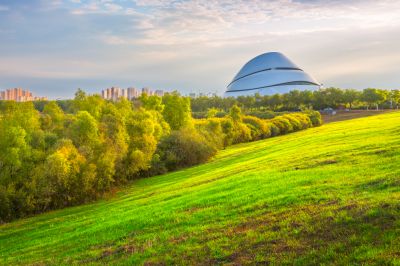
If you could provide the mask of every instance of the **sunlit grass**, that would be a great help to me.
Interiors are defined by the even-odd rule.
[[[232,146],[221,152],[209,163],[165,175],[139,180],[123,190],[114,198],[87,205],[56,211],[0,226],[0,264],[7,264],[126,264],[146,263],[205,264],[232,263],[243,264],[254,262],[267,263],[324,264],[400,264],[400,112],[328,124],[320,127],[262,141]]]

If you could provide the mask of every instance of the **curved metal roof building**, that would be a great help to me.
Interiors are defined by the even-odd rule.
[[[311,76],[305,72],[284,55],[278,52],[271,52],[262,54],[254,58],[245,64],[233,79],[231,83],[227,86],[227,90],[225,93],[225,97],[231,97],[253,95],[258,92],[261,95],[270,95],[278,93],[286,93],[292,90],[314,90],[319,89],[321,85]]]

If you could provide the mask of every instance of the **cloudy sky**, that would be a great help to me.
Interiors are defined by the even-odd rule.
[[[177,89],[183,93],[194,92],[222,92],[241,66],[256,55],[270,51],[281,51],[326,86],[361,89],[367,87],[400,88],[400,1],[379,0],[287,0],[267,1],[249,0],[209,1],[116,0],[0,0],[0,90],[11,87],[23,87],[31,90],[37,95],[44,95],[54,98],[70,98],[78,87],[90,92],[97,92],[104,88],[112,86],[128,87],[128,86]]]

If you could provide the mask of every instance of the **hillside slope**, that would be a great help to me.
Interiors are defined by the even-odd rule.
[[[222,263],[245,264],[251,262],[313,264],[319,263],[352,264],[400,264],[400,112],[328,124],[321,127],[261,141],[233,146],[220,152],[210,163],[161,176],[139,180],[112,199],[77,207],[60,210],[0,226],[0,264],[96,264],[111,263],[116,264],[151,263],[201,264]]]

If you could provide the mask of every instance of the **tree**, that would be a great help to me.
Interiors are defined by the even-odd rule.
[[[386,95],[377,89],[373,88],[366,88],[368,89],[364,89],[362,93],[362,100],[364,101],[368,104],[367,108],[367,110],[369,106],[374,104],[376,105],[376,109],[377,111],[379,107],[379,103],[383,102],[386,98]]]
[[[278,110],[278,109],[283,103],[282,95],[278,94],[275,94],[267,98],[267,105],[271,106],[272,108],[272,110]]]
[[[133,178],[140,170],[146,170],[150,167],[150,163],[157,146],[157,135],[156,128],[157,122],[152,115],[152,113],[141,108],[133,113],[127,120],[126,123],[127,132],[130,140],[128,152],[123,164],[124,166],[121,174],[124,174],[128,178]]]
[[[173,92],[163,96],[163,103],[165,106],[162,112],[163,116],[165,120],[170,126],[172,130],[177,130],[191,123],[191,115],[190,102],[190,98],[180,96],[177,92]]]
[[[48,156],[45,163],[45,175],[48,180],[48,184],[52,189],[46,191],[50,194],[46,196],[51,198],[51,204],[55,207],[61,207],[69,205],[74,202],[78,202],[78,199],[85,198],[85,192],[89,191],[91,186],[92,186],[93,180],[87,180],[83,177],[90,177],[90,175],[84,175],[83,167],[86,161],[83,155],[81,155],[70,140],[61,140],[58,145],[58,147],[55,152]]]
[[[398,109],[400,102],[400,90],[391,90],[390,95],[391,104],[391,108],[393,108],[393,103],[395,104],[397,109]]]
[[[139,98],[143,106],[146,110],[153,110],[155,111],[162,112],[164,108],[164,105],[162,104],[162,100],[160,97],[153,95],[155,96],[149,96],[145,93],[143,93]]]
[[[301,92],[298,90],[293,90],[288,93],[287,94],[288,97],[287,98],[288,104],[287,102],[288,109],[294,110],[295,109],[299,109],[301,104],[302,104]]]
[[[86,99],[86,93],[81,89],[79,87],[75,93],[75,100],[80,101],[82,101]]]
[[[303,105],[307,108],[305,109],[310,109],[312,108],[312,104],[314,100],[314,96],[312,92],[312,91],[305,90],[300,92],[300,98],[301,98],[300,102],[300,106]]]
[[[19,173],[24,167],[25,160],[29,158],[30,152],[30,147],[26,141],[27,135],[26,131],[20,127],[10,126],[4,123],[0,123],[0,164],[1,168],[0,175],[0,182],[4,184],[11,182],[17,181],[19,177]]]
[[[242,116],[240,107],[239,107],[236,105],[234,105],[230,110],[230,116],[232,120],[236,123],[241,122]]]
[[[64,115],[65,117],[64,113],[57,103],[53,101],[50,101],[44,106],[42,118],[48,116],[50,120],[48,126],[47,124],[47,129],[51,131],[55,131],[60,134],[62,133],[63,129]]]
[[[76,115],[75,119],[71,125],[70,134],[71,138],[76,146],[80,147],[81,146],[87,146],[93,148],[97,144],[99,140],[98,129],[97,121],[86,111],[79,111]]]
[[[330,107],[337,108],[339,105],[344,104],[343,94],[343,90],[336,88],[330,87],[332,88],[329,88],[325,89],[326,94],[325,95],[326,98],[325,101]]]
[[[362,93],[358,91],[353,89],[348,89],[344,91],[343,96],[344,102],[348,104],[350,109],[352,109],[353,105],[353,103],[360,99],[361,94]]]
[[[209,108],[207,111],[207,118],[212,118],[216,116],[218,112],[218,109],[216,108]]]

